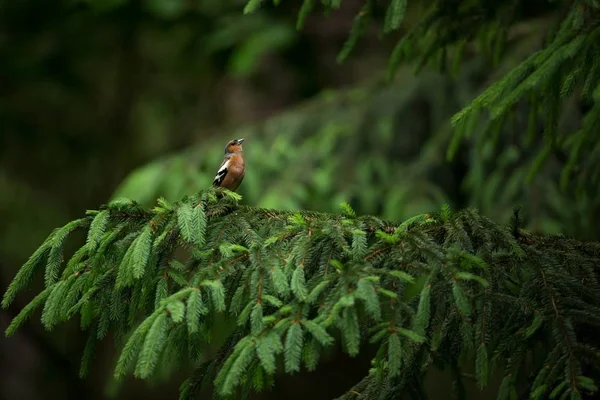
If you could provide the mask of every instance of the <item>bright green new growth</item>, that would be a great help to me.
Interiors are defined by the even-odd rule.
[[[271,386],[277,374],[316,369],[323,350],[338,343],[347,354],[357,355],[367,341],[379,345],[370,374],[343,397],[394,398],[400,392],[420,393],[424,391],[422,376],[431,364],[448,367],[455,371],[473,369],[481,387],[487,386],[490,374],[500,367],[505,376],[498,398],[509,398],[521,373],[538,376],[529,388],[533,397],[545,398],[553,391],[576,398],[582,393],[596,391],[595,384],[581,372],[589,365],[598,366],[598,351],[578,333],[587,327],[600,328],[597,305],[600,301],[597,269],[600,246],[557,237],[536,236],[519,231],[517,217],[510,228],[497,225],[472,210],[452,214],[446,205],[440,213],[423,215],[398,224],[368,216],[358,217],[347,203],[339,215],[308,212],[284,212],[237,205],[239,196],[227,191],[220,201],[212,188],[172,205],[161,199],[151,211],[127,199],[119,199],[53,232],[21,269],[4,295],[5,308],[30,281],[35,271],[46,267],[46,287],[12,322],[5,334],[11,335],[36,308],[43,308],[42,322],[48,329],[79,314],[82,328],[91,333],[83,357],[81,375],[85,375],[93,358],[94,345],[111,331],[124,343],[114,374],[117,379],[131,373],[140,378],[151,378],[159,365],[190,361],[197,363],[219,314],[235,324],[215,357],[204,361],[182,387],[181,398],[191,398],[203,383],[214,381],[219,395],[226,397]],[[87,230],[87,240],[64,265],[62,248],[70,233],[77,229]],[[456,372],[457,387],[461,386],[461,374]]]

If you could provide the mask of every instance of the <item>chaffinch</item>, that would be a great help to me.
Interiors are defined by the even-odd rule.
[[[229,190],[234,191],[240,186],[245,174],[245,162],[242,155],[243,150],[242,145],[245,139],[241,138],[232,140],[227,144],[223,161],[213,181],[213,186],[225,188]]]

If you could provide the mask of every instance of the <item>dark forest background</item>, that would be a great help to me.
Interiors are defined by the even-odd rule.
[[[445,154],[451,139],[450,118],[496,80],[541,46],[556,17],[554,3],[533,0],[511,25],[503,55],[494,65],[476,48],[467,48],[461,63],[444,71],[427,68],[415,75],[413,65],[402,64],[391,82],[385,80],[389,55],[402,32],[418,22],[416,12],[409,6],[402,31],[382,37],[380,26],[371,25],[343,64],[335,61],[363,1],[346,0],[336,13],[310,15],[301,30],[295,29],[300,2],[289,1],[243,16],[244,0],[28,0],[2,1],[0,7],[0,291],[4,291],[14,274],[51,231],[116,196],[129,197],[151,205],[159,195],[173,201],[210,184],[228,140],[244,136],[248,171],[240,192],[246,204],[263,207],[336,211],[341,201],[348,201],[359,214],[372,214],[397,221],[450,204],[454,210],[473,205],[497,222],[507,223],[515,206],[521,206],[527,229],[545,233],[561,233],[583,239],[599,240],[597,190],[564,190],[559,183],[565,160],[561,153],[550,156],[530,180],[532,163],[542,146],[539,134],[523,145],[528,127],[527,107],[518,108],[494,143],[474,133],[460,145],[456,158],[449,162]],[[85,337],[75,321],[47,333],[35,317],[15,337],[0,339],[0,399],[174,398],[185,371],[177,378],[147,384],[130,378],[119,387],[112,380],[112,368],[118,354],[110,340],[102,342],[89,378],[79,380],[78,368]],[[280,379],[273,393],[260,394],[257,398],[300,398],[327,399],[341,394],[369,369],[369,359],[339,355],[331,358],[327,373],[304,373]],[[579,124],[587,105],[576,96],[565,102],[558,129],[571,130]],[[9,309],[0,311],[1,331],[33,295],[34,289],[19,296]]]

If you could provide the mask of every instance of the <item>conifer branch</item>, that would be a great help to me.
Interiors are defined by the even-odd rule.
[[[529,185],[551,156],[559,154],[567,160],[561,172],[560,189],[579,192],[588,191],[586,183],[600,181],[600,165],[597,161],[600,150],[596,134],[600,120],[600,44],[600,3],[594,0],[552,1],[536,3],[534,16],[530,2],[509,0],[495,2],[431,0],[424,7],[420,1],[392,0],[381,4],[368,0],[363,0],[337,58],[340,63],[347,58],[366,31],[369,23],[379,22],[381,37],[401,32],[389,59],[388,76],[390,81],[402,63],[411,63],[418,72],[428,65],[445,72],[451,62],[455,71],[462,64],[466,47],[473,53],[479,53],[490,67],[496,67],[518,39],[529,37],[540,43],[535,52],[525,59],[509,61],[510,71],[492,84],[452,118],[453,134],[447,153],[447,159],[454,159],[462,141],[476,137],[477,150],[483,152],[483,146],[497,145],[500,132],[516,131],[514,139],[524,148],[530,149],[535,145],[535,155],[528,164],[529,173],[520,180]],[[571,99],[592,104],[577,130],[559,129],[563,107]],[[299,11],[297,28],[301,29],[308,14],[323,9],[334,12],[344,1],[323,1],[317,5],[314,1],[304,0]],[[508,124],[520,109],[529,113],[528,135],[523,135],[520,128]],[[248,0],[245,11],[255,11],[267,2]],[[409,12],[412,23],[402,23]],[[376,19],[377,11],[384,14],[383,18]],[[595,192],[585,193],[593,199]]]
[[[5,334],[11,335],[38,308],[43,308],[42,320],[48,329],[79,314],[82,327],[91,331],[82,360],[82,375],[92,360],[95,344],[111,331],[126,339],[114,373],[118,379],[131,372],[146,380],[157,371],[186,358],[194,363],[219,314],[238,323],[216,355],[182,386],[181,398],[188,398],[207,381],[214,380],[219,395],[234,396],[240,390],[260,389],[273,383],[277,373],[316,369],[323,350],[339,340],[348,354],[358,355],[367,339],[379,346],[370,375],[344,397],[364,395],[391,398],[401,391],[418,394],[424,390],[419,380],[432,362],[458,370],[474,368],[478,384],[485,388],[495,364],[508,370],[500,390],[506,393],[514,390],[517,380],[512,374],[525,373],[525,354],[537,346],[547,349],[548,358],[534,362],[532,372],[539,376],[529,389],[537,394],[595,392],[595,383],[581,372],[588,366],[597,366],[599,359],[582,355],[582,349],[593,349],[595,344],[579,333],[587,327],[600,325],[597,318],[585,318],[596,313],[600,304],[598,268],[600,245],[556,236],[533,235],[519,229],[517,213],[511,226],[498,225],[471,209],[453,213],[448,207],[398,223],[369,216],[359,216],[345,203],[340,214],[271,210],[239,205],[238,194],[210,189],[171,204],[162,199],[150,210],[130,200],[118,199],[55,231],[16,276],[3,297],[4,308],[33,279],[32,265],[52,267],[45,289],[17,316]],[[87,239],[66,263],[50,249],[62,247],[74,229],[87,229]]]

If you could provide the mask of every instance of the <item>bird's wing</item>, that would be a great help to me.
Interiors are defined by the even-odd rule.
[[[228,170],[230,159],[226,159],[222,164],[215,177],[213,181],[213,186],[219,187],[221,185],[225,178],[228,172]]]

